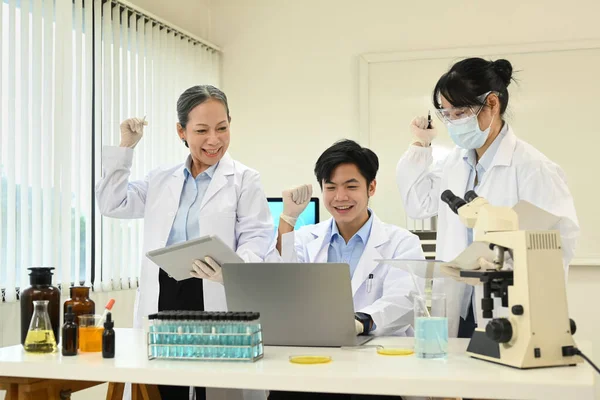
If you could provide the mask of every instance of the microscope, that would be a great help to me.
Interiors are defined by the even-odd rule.
[[[466,226],[474,229],[474,242],[485,242],[493,253],[493,259],[486,268],[477,270],[460,270],[460,277],[478,279],[483,285],[483,296],[481,306],[484,319],[492,319],[484,328],[476,328],[466,351],[472,357],[521,369],[573,365],[582,362],[582,358],[575,354],[575,343],[572,336],[576,329],[574,321],[570,319],[568,313],[560,233],[555,230],[538,231],[530,230],[519,230],[518,214],[511,207],[495,207],[472,191],[466,192],[464,200],[454,195],[450,190],[446,190],[441,197]],[[492,296],[501,298],[503,308],[508,308],[508,317],[493,318],[494,300]],[[512,270],[503,269],[507,252],[514,262]]]

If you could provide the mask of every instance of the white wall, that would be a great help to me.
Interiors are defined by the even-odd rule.
[[[358,140],[358,55],[365,53],[562,40],[600,37],[600,3],[596,0],[563,1],[557,0],[508,0],[501,2],[455,1],[341,0],[230,0],[226,1],[212,0],[210,4],[212,27],[212,39],[224,50],[222,80],[223,86],[229,98],[233,120],[231,152],[235,157],[260,171],[268,195],[277,196],[285,186],[307,182],[315,183],[312,168],[319,154],[337,139],[344,137]],[[389,135],[407,135],[407,131],[398,131]],[[284,164],[285,168],[275,167]]]
[[[386,52],[600,38],[600,2],[596,0],[582,0],[567,2],[556,0],[486,2],[472,1],[412,1],[382,0],[367,2],[359,0],[306,0],[302,1],[266,0],[211,0],[212,39],[224,50],[222,78],[223,87],[229,98],[233,119],[231,153],[238,159],[261,172],[263,183],[269,196],[279,196],[284,187],[310,181],[317,186],[311,171],[319,154],[336,140],[342,137],[359,140],[358,56],[365,53]],[[600,361],[600,314],[594,312],[595,297],[600,291],[600,266],[571,266],[568,286],[570,315],[578,324],[577,340],[591,340]],[[567,79],[578,70],[574,66],[554,79]],[[568,93],[556,94],[557,102],[568,98]],[[408,135],[408,131],[400,130],[389,135]],[[378,181],[379,187],[396,183]],[[553,122],[551,115],[539,125]],[[408,126],[408,121],[399,121],[398,126]]]

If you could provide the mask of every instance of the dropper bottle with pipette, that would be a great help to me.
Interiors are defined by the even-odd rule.
[[[114,299],[110,299],[106,305],[102,315],[98,322],[97,321],[96,327],[103,327],[105,321],[108,313],[111,312],[113,306],[115,302],[115,300]]]

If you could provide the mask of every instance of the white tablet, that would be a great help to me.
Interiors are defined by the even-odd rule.
[[[225,263],[242,263],[245,261],[240,257],[217,236],[211,235],[150,251],[145,255],[173,278],[179,281],[191,278],[192,264],[195,259],[204,259],[204,257],[209,256],[222,265]]]

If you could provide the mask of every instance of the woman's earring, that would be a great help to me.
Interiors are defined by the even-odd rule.
[[[187,141],[183,138],[181,139],[183,143],[184,143],[187,148],[189,148]]]

